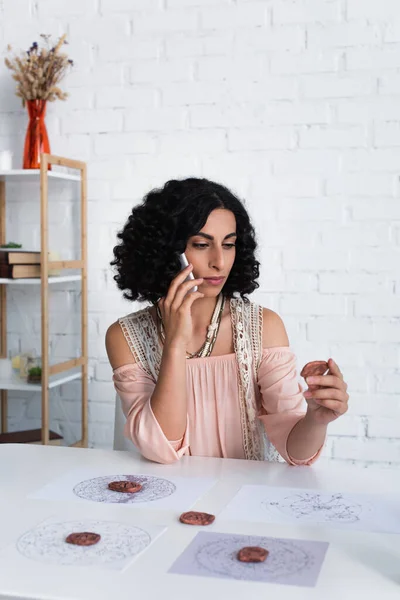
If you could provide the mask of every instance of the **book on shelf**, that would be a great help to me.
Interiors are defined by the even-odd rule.
[[[25,278],[36,278],[40,277],[41,271],[41,266],[37,264],[17,265],[0,264],[0,278],[14,279]]]
[[[0,248],[0,265],[4,264],[8,265],[19,264],[40,264],[41,258],[41,253],[36,251],[19,250],[14,249]]]
[[[41,444],[41,429],[37,429],[35,430],[16,431],[5,433],[0,434],[0,443],[20,443],[37,444]],[[50,430],[49,435],[49,445],[61,445],[62,440],[63,440],[62,436],[57,433]]]

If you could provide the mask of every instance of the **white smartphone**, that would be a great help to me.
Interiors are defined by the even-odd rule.
[[[183,252],[180,256],[180,260],[182,268],[182,270],[186,268],[189,264],[185,254]],[[193,280],[195,279],[193,274],[191,271],[188,276],[185,280],[186,281]],[[199,287],[195,286],[189,291],[194,292],[195,292],[199,289],[197,288]]]

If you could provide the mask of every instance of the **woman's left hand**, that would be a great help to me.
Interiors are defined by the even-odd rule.
[[[319,424],[324,424],[326,425],[335,420],[342,415],[348,410],[348,404],[349,396],[347,392],[348,385],[343,381],[343,376],[337,364],[330,358],[328,362],[329,370],[327,374],[320,376],[311,376],[306,379],[306,383],[310,386],[322,386],[317,389],[310,391],[305,391],[304,396],[308,404],[307,415],[313,419]]]

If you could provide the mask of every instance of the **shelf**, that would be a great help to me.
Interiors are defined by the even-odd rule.
[[[41,279],[39,278],[14,279],[0,278],[0,285],[3,284],[36,285],[41,285]],[[81,275],[73,275],[69,276],[54,276],[48,278],[48,284],[59,283],[72,282],[77,281],[81,281],[82,277]]]
[[[23,170],[18,170],[0,171],[0,181],[13,182],[17,183],[20,182],[27,182],[36,181],[40,180],[40,169],[29,169]],[[81,181],[81,176],[63,172],[59,171],[48,171],[48,178],[53,179],[71,181]]]
[[[34,384],[28,383],[19,379],[18,376],[7,380],[0,381],[0,390],[7,390],[40,392],[42,390],[42,386],[38,384]],[[81,371],[68,374],[64,373],[58,374],[50,377],[49,386],[49,390],[60,386],[64,384],[81,378]]]

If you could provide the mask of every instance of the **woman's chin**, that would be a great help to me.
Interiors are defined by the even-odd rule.
[[[222,286],[215,287],[205,286],[200,286],[198,290],[200,292],[205,295],[203,296],[205,297],[212,298],[216,298],[220,293],[222,289]]]

